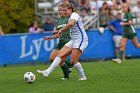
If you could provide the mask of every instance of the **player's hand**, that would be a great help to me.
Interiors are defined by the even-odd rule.
[[[52,36],[44,36],[44,40],[51,40],[52,38]]]
[[[62,31],[60,29],[58,32],[58,33],[59,38],[62,34]]]
[[[121,22],[120,25],[124,26],[124,22]]]
[[[51,33],[53,34],[57,34],[59,30],[55,30]]]

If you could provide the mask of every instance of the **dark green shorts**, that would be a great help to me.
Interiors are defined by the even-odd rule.
[[[127,38],[132,40],[135,36],[136,38],[136,33],[130,33],[132,34],[124,33],[122,35],[123,38]]]
[[[65,42],[59,42],[54,49],[58,50],[62,50],[60,49],[64,47],[63,46],[67,43]]]

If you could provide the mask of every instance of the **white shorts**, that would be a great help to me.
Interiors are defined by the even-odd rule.
[[[115,45],[116,48],[119,48],[120,46],[120,44],[122,37],[123,36],[115,35],[114,34],[113,38]]]
[[[76,41],[74,40],[70,40],[69,42],[64,45],[71,48],[77,48],[81,50],[83,53],[84,49],[88,46],[88,40],[83,40],[85,41],[80,40]]]

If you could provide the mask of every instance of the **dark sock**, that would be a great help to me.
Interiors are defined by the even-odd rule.
[[[122,57],[124,53],[124,50],[120,50],[119,53],[119,57],[122,61]]]
[[[65,61],[66,65],[67,63],[68,68],[72,68],[73,66],[73,65],[70,61],[66,60]]]
[[[65,78],[69,78],[69,72],[67,64],[63,64],[65,65],[61,66],[61,68],[63,72]]]

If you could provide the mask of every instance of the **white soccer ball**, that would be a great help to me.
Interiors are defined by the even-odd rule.
[[[28,83],[33,83],[34,82],[36,77],[35,76],[32,72],[26,72],[24,75],[24,81]]]

